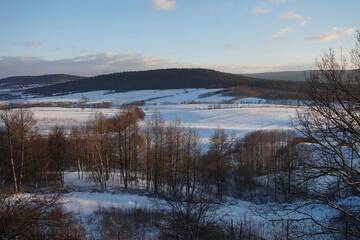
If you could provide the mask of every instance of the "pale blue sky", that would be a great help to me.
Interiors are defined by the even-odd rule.
[[[103,72],[121,70],[141,69],[174,66],[196,66],[211,67],[236,72],[247,72],[272,70],[309,68],[320,53],[330,47],[347,50],[354,45],[355,30],[360,27],[360,0],[60,0],[0,0],[0,70],[4,71],[4,65],[9,68],[19,61],[23,65],[25,60],[57,64],[72,62],[92,61],[90,66],[98,68],[102,66]],[[82,73],[89,75],[98,73],[89,71]],[[12,75],[10,71],[4,75]]]

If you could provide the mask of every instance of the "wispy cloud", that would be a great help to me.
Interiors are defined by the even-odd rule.
[[[311,20],[311,17],[307,16],[303,16],[293,11],[289,11],[280,15],[279,18],[283,20],[290,20],[290,21],[294,20],[298,22],[301,26],[304,26],[307,22]]]
[[[257,8],[256,6],[253,10],[253,13],[258,14],[265,14],[270,12],[270,9],[262,7],[257,6]]]
[[[284,4],[289,2],[291,0],[266,0],[269,2],[279,4]]]
[[[138,54],[125,54],[103,53],[97,54],[87,55],[64,59],[56,60],[49,60],[32,57],[27,57],[17,56],[12,57],[0,56],[0,78],[9,76],[20,75],[37,75],[53,73],[64,73],[78,75],[90,76],[115,72],[145,70],[152,69],[178,67],[190,67],[190,65],[183,64],[168,60],[148,57]]]
[[[38,41],[37,41],[31,40],[33,41],[25,41],[21,43],[22,46],[28,48],[37,48],[42,46],[42,42]]]
[[[289,35],[288,34],[292,32],[294,30],[290,27],[286,27],[284,28],[283,28],[276,32],[271,36],[274,38],[285,38]]]
[[[173,10],[176,6],[176,0],[152,0],[152,5],[153,9],[158,10],[168,11]]]
[[[353,34],[356,30],[355,27],[346,27],[340,28],[334,27],[328,31],[324,33],[315,33],[311,36],[308,39],[312,41],[321,42],[335,40],[341,37],[346,36]]]

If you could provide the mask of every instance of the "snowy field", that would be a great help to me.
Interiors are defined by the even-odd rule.
[[[190,89],[164,89],[142,90],[137,90],[120,92],[100,90],[80,93],[76,93],[61,95],[56,95],[44,97],[29,95],[22,95],[21,92],[15,92],[10,89],[0,89],[0,104],[13,103],[25,103],[29,104],[46,103],[50,103],[85,104],[111,103],[114,106],[119,106],[125,104],[129,104],[142,101],[147,105],[152,105],[198,103],[227,103],[250,104],[262,104],[271,103],[292,105],[296,105],[297,100],[272,100],[255,97],[245,97],[225,96],[221,93],[226,89],[216,89],[192,88]],[[9,93],[11,96],[11,100],[4,100]]]
[[[190,127],[198,130],[200,138],[208,138],[216,128],[224,128],[229,134],[234,134],[242,136],[247,133],[259,129],[290,129],[292,124],[292,120],[296,115],[296,108],[292,107],[277,105],[258,105],[238,104],[235,108],[215,109],[208,109],[212,105],[204,104],[179,104],[177,105],[158,105],[154,106],[148,105],[143,108],[147,120],[151,119],[155,113],[160,113],[164,120],[168,123],[175,120],[180,120],[184,127]],[[63,126],[66,128],[73,126],[79,126],[94,118],[98,111],[109,117],[115,114],[119,110],[115,108],[94,109],[88,108],[83,109],[79,108],[31,108],[35,117],[38,121],[38,126],[40,130],[45,131],[56,125]]]
[[[296,115],[296,108],[288,105],[284,105],[266,104],[267,100],[255,97],[237,98],[221,95],[221,89],[203,89],[178,89],[156,90],[143,90],[122,92],[104,91],[96,91],[70,94],[58,96],[44,97],[22,96],[18,99],[0,102],[0,104],[9,103],[43,103],[64,102],[77,104],[84,100],[88,104],[107,102],[111,102],[114,108],[69,108],[51,107],[31,108],[38,122],[38,126],[41,131],[46,132],[51,128],[57,125],[68,129],[74,126],[80,126],[94,118],[96,113],[100,112],[109,117],[113,115],[118,111],[116,108],[122,105],[142,101],[146,104],[142,107],[146,115],[146,120],[151,119],[155,112],[160,113],[166,122],[170,122],[174,120],[180,120],[184,127],[190,127],[196,129],[200,137],[205,140],[213,133],[214,129],[220,128],[224,129],[229,134],[234,134],[238,136],[242,136],[251,131],[259,129],[287,129],[291,128],[292,120]],[[221,103],[221,109],[218,108]]]
[[[107,91],[94,91],[56,96],[45,97],[23,96],[22,99],[12,100],[12,102],[25,102],[29,103],[54,102],[68,102],[77,103],[86,99],[87,103],[110,102],[115,106],[143,101],[147,104],[177,104],[194,102],[209,103],[218,103],[226,101],[230,101],[234,99],[233,97],[223,96],[220,94],[216,94],[220,89],[203,89],[181,89],[151,90],[141,90],[121,92]],[[258,102],[260,100],[256,99],[254,101]]]

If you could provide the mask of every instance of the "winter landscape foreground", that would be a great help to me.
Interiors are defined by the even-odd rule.
[[[270,159],[281,162],[282,152],[286,148],[286,154],[294,154],[288,149],[291,142],[304,136],[296,132],[298,117],[307,107],[266,103],[264,99],[252,98],[238,99],[229,103],[228,98],[214,95],[211,100],[199,98],[199,90],[191,89],[177,90],[147,91],[161,95],[165,93],[166,97],[147,102],[141,108],[145,117],[137,123],[140,129],[155,127],[160,116],[164,129],[170,133],[184,135],[190,128],[199,142],[198,150],[211,159],[212,151],[218,151],[227,167],[221,166],[221,171],[227,172],[219,180],[224,188],[220,197],[206,203],[208,209],[200,216],[204,222],[208,221],[225,230],[226,234],[218,239],[232,239],[236,236],[246,239],[333,239],[343,235],[336,235],[331,231],[324,231],[324,226],[331,226],[334,219],[343,217],[341,212],[321,202],[308,199],[304,196],[317,192],[339,191],[341,198],[337,198],[335,204],[346,209],[358,208],[360,204],[360,197],[349,195],[345,189],[334,188],[334,184],[338,186],[342,184],[335,176],[325,176],[307,180],[307,186],[295,186],[303,183],[304,174],[299,173],[306,166],[300,163],[306,159],[310,161],[318,161],[317,150],[312,148],[312,144],[300,141],[295,147],[298,161],[298,167],[284,168],[284,173],[268,169],[266,161]],[[122,236],[112,239],[157,239],[161,234],[161,223],[144,220],[156,218],[157,215],[176,213],[184,211],[195,211],[194,216],[198,213],[196,207],[187,205],[176,206],[172,205],[173,199],[167,197],[167,190],[163,190],[161,194],[154,192],[153,183],[146,182],[148,177],[142,170],[135,168],[123,169],[122,165],[109,169],[100,169],[94,159],[80,167],[70,164],[70,168],[63,166],[61,193],[58,200],[64,211],[73,215],[87,239],[107,239],[114,233],[114,229],[106,230],[103,223],[110,213],[118,212],[120,219],[129,218],[129,222],[125,224],[111,218],[115,229],[120,228],[118,234]],[[33,128],[42,135],[56,138],[57,134],[73,134],[74,130],[100,123],[101,118],[110,119],[120,116],[128,111],[122,104],[133,101],[132,96],[137,96],[136,101],[146,100],[148,96],[141,91],[128,93],[118,93],[111,100],[114,106],[109,108],[70,107],[31,107],[26,110],[37,121]],[[71,101],[77,103],[86,96],[88,101],[102,102],[107,101],[102,94],[87,93],[75,95],[26,99],[31,102]],[[257,164],[264,164],[265,171],[248,175],[251,180],[235,179],[238,171],[252,171],[253,167],[241,169],[242,161],[254,161],[254,157],[260,159]],[[131,176],[136,176],[130,171],[139,171],[139,175],[133,180],[127,180],[129,185],[124,185],[124,169]],[[137,213],[146,223],[139,224],[133,218]],[[109,142],[107,147],[116,149],[119,143]],[[47,197],[49,193],[35,194],[36,198]],[[210,192],[217,192],[219,187],[215,184]],[[177,190],[186,191],[186,183]],[[18,197],[32,198],[32,195],[25,194]],[[169,184],[165,180],[163,187],[167,189]],[[201,94],[213,91],[202,89]],[[238,156],[248,151],[247,156]],[[262,139],[271,137],[269,141]],[[175,126],[175,132],[170,132]],[[291,177],[293,182],[286,179]],[[176,137],[168,140],[174,141]],[[260,137],[257,141],[256,134]],[[255,148],[250,150],[254,144]]]

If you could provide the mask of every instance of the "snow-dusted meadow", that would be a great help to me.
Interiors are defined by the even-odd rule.
[[[122,92],[104,91],[96,91],[80,93],[74,93],[65,95],[44,97],[26,96],[21,96],[21,98],[7,101],[0,101],[0,104],[11,103],[26,103],[30,104],[41,103],[56,103],[63,102],[77,104],[84,101],[88,104],[107,102],[112,104],[113,108],[83,108],[77,107],[71,108],[49,107],[41,107],[31,108],[38,122],[38,128],[45,132],[55,125],[62,126],[66,129],[76,126],[81,126],[89,120],[94,119],[95,115],[100,112],[109,117],[116,113],[121,105],[144,101],[142,108],[146,115],[146,120],[150,120],[155,113],[160,113],[163,118],[167,123],[176,120],[180,120],[183,126],[193,128],[197,130],[200,138],[206,139],[213,133],[214,129],[221,128],[225,130],[228,134],[234,134],[238,136],[242,136],[247,133],[259,129],[290,129],[292,124],[292,120],[296,115],[296,107],[287,105],[266,104],[267,100],[254,97],[243,98],[226,96],[222,95],[222,89],[176,89],[158,90],[154,90],[143,90]]]
[[[214,103],[256,104],[261,104],[272,103],[287,104],[292,103],[294,106],[295,100],[271,100],[255,97],[245,97],[224,95],[225,89],[215,89],[193,88],[188,89],[164,89],[142,90],[136,90],[119,92],[102,90],[78,93],[72,93],[61,95],[44,96],[22,95],[21,92],[14,93],[15,90],[7,89],[0,89],[0,97],[3,90],[8,91],[15,96],[9,100],[0,100],[0,104],[11,103],[25,103],[29,104],[44,103],[74,103],[72,104],[83,103],[92,104],[104,102],[110,103],[114,106],[119,106],[125,104],[129,104],[143,101],[147,105],[161,105],[195,103],[205,103],[209,104]]]
[[[212,103],[216,102],[218,103],[235,99],[234,97],[224,96],[218,93],[221,89],[203,89],[172,89],[160,90],[156,89],[152,90],[137,90],[121,92],[107,91],[102,90],[79,93],[73,93],[64,95],[44,97],[29,96],[22,96],[22,98],[17,100],[18,101],[31,103],[48,102],[71,102],[75,103],[85,100],[89,103],[103,102],[110,102],[116,106],[142,101],[143,101],[147,104],[176,104],[193,102]]]
[[[297,108],[278,105],[258,105],[238,104],[235,108],[213,109],[209,109],[209,104],[179,104],[177,105],[147,105],[143,107],[146,117],[145,121],[151,119],[155,113],[160,113],[164,120],[168,123],[176,120],[180,120],[184,127],[190,127],[196,129],[200,138],[207,138],[212,134],[215,129],[220,128],[225,129],[228,134],[234,133],[238,136],[242,136],[248,132],[260,129],[291,129],[293,120],[296,116]],[[56,125],[61,126],[65,128],[69,128],[73,126],[80,126],[84,124],[89,120],[94,119],[96,113],[101,113],[108,117],[115,114],[120,110],[117,108],[105,108],[99,109],[83,108],[30,108],[38,122],[38,126],[40,130],[45,131]]]

